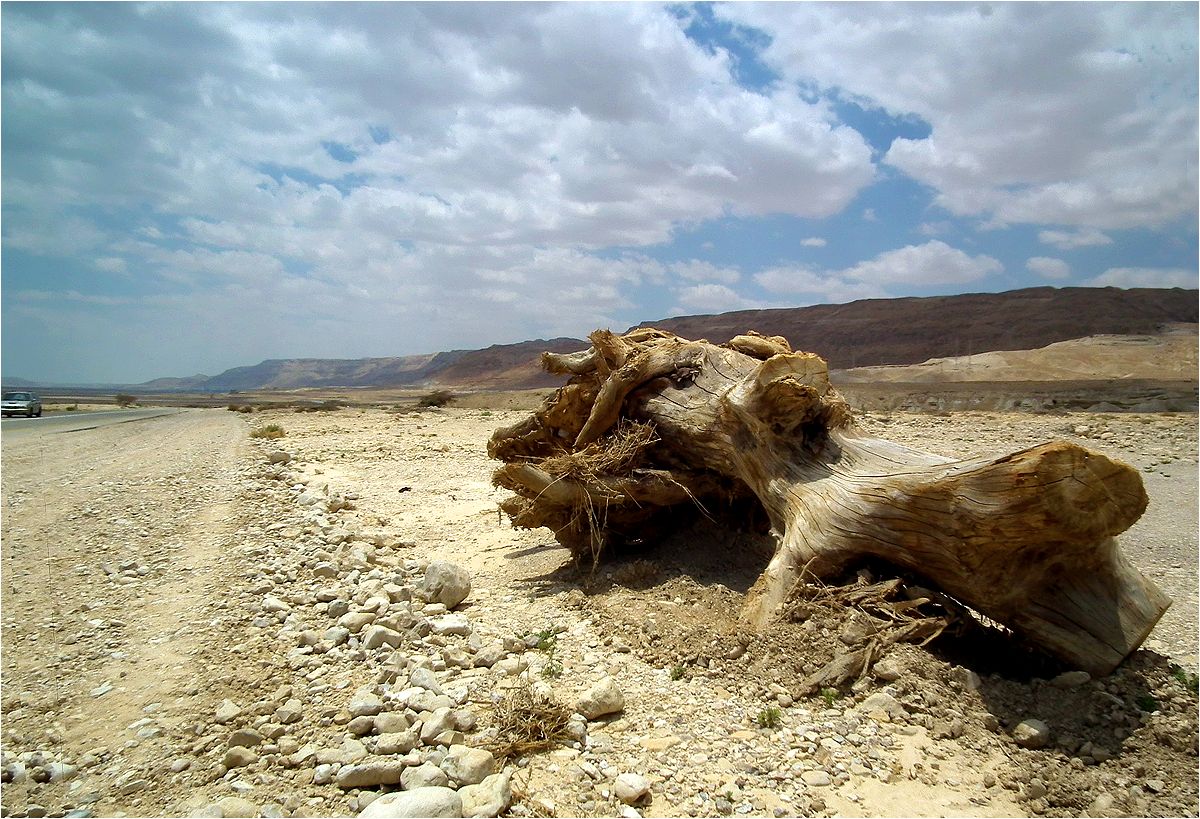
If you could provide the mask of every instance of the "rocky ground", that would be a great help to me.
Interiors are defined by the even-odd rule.
[[[861,420],[871,433],[951,456],[1009,451],[1053,438],[1076,440],[1141,468],[1152,507],[1121,540],[1130,558],[1176,600],[1142,651],[1106,680],[1071,674],[990,631],[945,636],[926,647],[896,646],[858,684],[801,695],[797,682],[856,636],[853,610],[803,606],[765,635],[746,634],[736,624],[740,597],[765,563],[763,540],[747,533],[688,531],[582,578],[547,531],[513,531],[498,514],[484,445],[492,430],[522,417],[513,411],[450,408],[413,412],[347,409],[327,413],[191,411],[175,416],[59,436],[5,436],[3,483],[3,814],[11,816],[636,815],[1048,815],[1196,815],[1197,430],[1195,414],[873,413]],[[502,759],[500,720],[516,702],[542,697],[562,704],[562,740],[555,749]],[[248,437],[270,423],[286,430],[279,440]]]

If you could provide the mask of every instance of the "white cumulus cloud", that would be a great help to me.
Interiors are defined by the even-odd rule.
[[[1086,284],[1090,286],[1112,286],[1126,289],[1133,288],[1175,288],[1196,289],[1200,280],[1196,270],[1188,270],[1176,268],[1153,268],[1124,267],[1120,268],[1109,268],[1099,275],[1088,280]]]
[[[1059,280],[1069,278],[1071,273],[1070,265],[1061,259],[1046,257],[1031,257],[1026,262],[1027,269],[1047,279]]]
[[[1061,250],[1073,250],[1081,247],[1100,246],[1112,244],[1113,240],[1103,232],[1093,228],[1084,228],[1074,231],[1052,230],[1043,230],[1038,232],[1038,239],[1041,243],[1050,245]]]
[[[729,4],[715,7],[718,15],[765,32],[772,38],[761,57],[787,79],[899,116],[917,116],[932,128],[929,137],[895,139],[884,160],[937,192],[936,202],[953,213],[1008,223],[1046,223],[1099,228],[1155,227],[1195,214],[1197,201],[1197,6],[1183,3],[1125,4],[907,4],[843,3]]]

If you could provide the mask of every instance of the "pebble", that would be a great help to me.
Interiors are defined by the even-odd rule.
[[[424,588],[431,599],[444,605],[449,609],[453,609],[466,599],[471,590],[471,576],[465,568],[452,563],[437,561],[429,564],[424,579]]]
[[[639,774],[626,772],[619,775],[614,782],[614,793],[619,800],[627,805],[635,805],[642,802],[650,795],[650,784],[648,780]]]
[[[613,678],[605,677],[593,685],[576,700],[575,710],[591,720],[610,714],[623,712],[625,703],[624,696]]]
[[[221,811],[220,816],[225,817],[257,817],[260,813],[257,805],[249,800],[236,796],[230,796],[219,799],[216,804]]]
[[[233,721],[240,716],[242,712],[242,708],[230,699],[224,699],[216,711],[214,721],[219,724],[226,724]]]
[[[822,770],[810,770],[802,772],[801,777],[802,781],[807,785],[813,787],[824,787],[832,785],[832,779],[826,771]]]
[[[496,761],[493,755],[488,751],[463,745],[451,745],[441,765],[442,770],[452,779],[461,784],[477,784],[496,772]]]
[[[1055,687],[1064,689],[1075,688],[1087,683],[1092,679],[1090,673],[1083,671],[1070,671],[1059,674],[1050,680],[1049,684]]]
[[[226,768],[231,768],[242,767],[252,764],[258,760],[258,756],[252,749],[242,746],[229,747],[223,758],[223,763]]]
[[[458,793],[446,787],[423,787],[415,790],[384,794],[375,800],[357,815],[360,817],[384,819],[390,817],[402,818],[409,817],[463,817],[463,803]]]
[[[401,775],[400,783],[404,790],[412,790],[422,787],[444,787],[449,785],[449,777],[440,767],[430,762],[425,762],[417,766],[408,768]]]
[[[480,784],[467,785],[459,788],[458,793],[462,802],[462,816],[467,817],[479,817],[487,819],[498,816],[509,808],[512,802],[511,771],[487,776]]]
[[[1013,738],[1020,747],[1031,749],[1039,749],[1044,747],[1049,743],[1051,734],[1049,726],[1040,719],[1028,718],[1021,721],[1012,731]]]
[[[382,785],[392,785],[399,784],[403,775],[407,768],[403,761],[380,761],[344,766],[337,772],[335,780],[338,787],[345,789],[356,788],[370,788]]]

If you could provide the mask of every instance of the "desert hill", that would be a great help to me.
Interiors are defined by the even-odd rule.
[[[1198,322],[1198,291],[1179,289],[1060,288],[1038,287],[1005,292],[934,297],[861,300],[845,304],[731,312],[715,315],[684,316],[644,322],[638,327],[653,326],[688,337],[720,343],[749,329],[788,338],[793,348],[819,353],[836,369],[886,365],[918,364],[937,357],[974,355],[987,352],[1029,350],[1064,341],[1099,335],[1150,335],[1169,324]],[[233,368],[213,377],[195,376],[184,379],[160,379],[137,386],[145,390],[226,392],[231,390],[292,389],[304,387],[466,387],[512,389],[544,387],[562,382],[544,373],[538,364],[541,351],[563,352],[586,348],[586,340],[557,338],[493,346],[480,350],[458,350],[413,356],[363,359],[273,359],[251,366]]]
[[[1174,323],[1165,325],[1161,333],[1150,335],[1098,335],[1058,342],[1032,350],[992,351],[970,355],[929,359],[919,364],[864,367],[835,371],[834,376],[839,383],[900,383],[979,382],[1088,380],[1099,377],[1167,381],[1196,380],[1198,364],[1197,324]]]
[[[860,300],[846,304],[787,309],[739,311],[715,315],[679,317],[640,324],[668,330],[689,338],[706,338],[719,344],[751,327],[766,335],[784,335],[795,349],[817,352],[835,369],[891,364],[915,364],[939,356],[967,355],[998,350],[1029,350],[1066,340],[1104,334],[1153,334],[1164,323],[1196,323],[1198,291],[1178,289],[1059,288],[1039,287],[1004,292],[918,298]]]

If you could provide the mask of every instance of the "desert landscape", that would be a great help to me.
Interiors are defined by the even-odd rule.
[[[762,529],[693,524],[581,567],[547,529],[515,529],[498,506],[512,494],[493,485],[487,442],[495,430],[519,423],[554,390],[461,393],[443,406],[423,406],[394,392],[375,404],[363,392],[323,391],[324,410],[300,411],[290,393],[245,396],[258,410],[199,409],[77,433],[7,432],[4,439],[3,810],[7,816],[718,816],[1174,816],[1197,812],[1197,415],[1193,412],[1087,411],[1013,402],[1004,410],[855,407],[854,390],[866,374],[837,374],[864,433],[953,459],[1001,454],[1056,440],[1087,447],[1138,469],[1150,500],[1146,513],[1119,540],[1130,560],[1174,601],[1143,645],[1112,674],[1095,679],[926,598],[919,611],[947,625],[932,642],[890,644],[858,678],[805,691],[800,682],[857,645],[897,603],[870,591],[891,578],[920,594],[919,579],[873,563],[798,591],[767,629],[747,629],[738,611],[773,549]],[[1116,379],[1131,350],[1171,349],[1181,364],[1159,378],[1195,373],[1195,325],[1144,340],[1083,339],[1072,358]],[[953,374],[955,389],[1020,398],[1024,384],[967,379],[971,360],[918,364],[869,383],[879,394],[908,395],[930,369]],[[1043,384],[1059,376],[1064,346],[1021,355],[1020,371]]]

